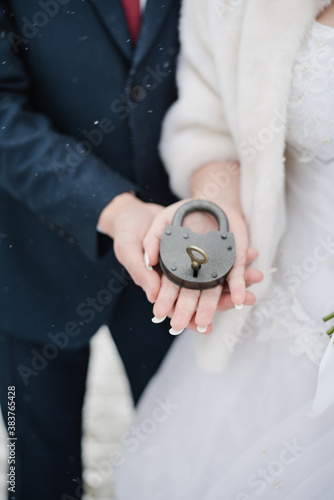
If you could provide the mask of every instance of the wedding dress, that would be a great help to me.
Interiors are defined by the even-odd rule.
[[[315,413],[313,403],[317,389],[320,362],[333,341],[329,339],[322,317],[334,310],[334,46],[334,29],[315,22],[299,51],[294,67],[291,94],[288,109],[288,127],[286,157],[286,179],[287,230],[279,248],[271,295],[256,307],[244,335],[234,338],[234,351],[226,369],[220,374],[207,373],[199,368],[195,354],[196,333],[186,331],[177,339],[160,370],[148,387],[141,401],[133,424],[124,438],[123,447],[117,461],[116,480],[117,500],[252,500],[256,499],[313,500],[334,500],[334,406]],[[334,385],[334,377],[322,383],[330,390]]]

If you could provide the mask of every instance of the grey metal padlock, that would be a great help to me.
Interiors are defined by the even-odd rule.
[[[234,235],[228,232],[229,228],[228,220],[224,212],[214,203],[204,200],[193,200],[182,205],[175,214],[171,225],[166,226],[161,240],[159,262],[162,270],[170,280],[182,287],[201,290],[215,287],[224,282],[227,275],[233,266],[235,258],[235,244]],[[182,226],[184,218],[190,213],[202,210],[213,215],[218,223],[218,231],[213,231],[203,234],[196,234],[188,228]]]

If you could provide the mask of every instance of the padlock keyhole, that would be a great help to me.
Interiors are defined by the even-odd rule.
[[[191,245],[186,248],[186,250],[188,254],[191,259],[191,266],[193,270],[193,277],[196,278],[198,277],[198,272],[201,267],[202,264],[206,264],[209,260],[208,256],[204,250],[196,246],[192,245]]]
[[[191,265],[192,265],[193,273],[193,277],[196,278],[198,277],[198,273],[200,268],[201,268],[201,266],[198,262],[194,261],[193,261]]]

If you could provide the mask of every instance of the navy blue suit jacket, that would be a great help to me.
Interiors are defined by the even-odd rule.
[[[162,119],[167,109],[176,97],[174,74],[178,43],[179,0],[148,0],[137,48],[132,48],[120,0],[0,0],[0,321],[0,330],[23,337],[44,342],[50,338],[50,332],[64,332],[71,347],[84,345],[102,323],[110,321],[130,280],[115,258],[111,240],[97,235],[96,226],[100,212],[116,195],[127,190],[133,190],[144,200],[167,205],[175,200],[168,186],[168,180],[157,151]]]

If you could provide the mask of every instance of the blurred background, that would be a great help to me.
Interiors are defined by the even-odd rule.
[[[88,382],[84,412],[83,456],[85,467],[84,476],[87,492],[83,500],[113,500],[113,476],[112,455],[119,447],[121,436],[125,432],[131,421],[133,410],[129,387],[117,352],[108,329],[103,326],[91,340],[91,354],[88,378]],[[0,427],[0,500],[6,500],[6,468],[7,456],[5,428],[1,418]]]

